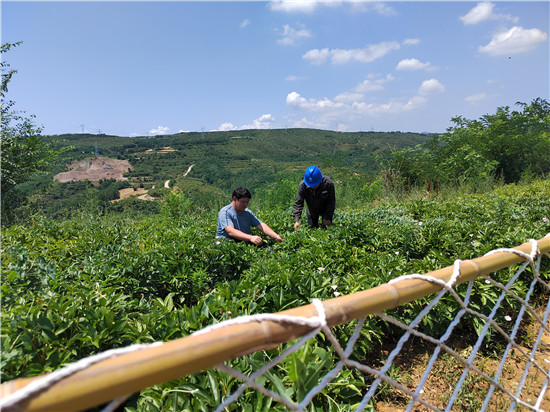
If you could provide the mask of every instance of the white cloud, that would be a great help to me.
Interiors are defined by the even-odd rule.
[[[464,100],[469,103],[476,103],[483,100],[487,97],[486,93],[477,93],[466,97]]]
[[[240,25],[241,28],[244,28],[250,25],[251,23],[251,21],[247,18],[243,20]]]
[[[219,126],[218,131],[228,131],[237,130],[238,128],[231,123],[229,122],[225,122]]]
[[[350,6],[355,11],[363,11],[368,12],[373,11],[381,15],[385,15],[387,16],[395,14],[395,10],[387,4],[382,2],[367,2],[363,0],[271,0],[268,5],[271,10],[292,13],[311,13],[319,7],[333,7]]]
[[[228,131],[250,129],[267,129],[275,127],[275,118],[270,114],[265,114],[254,120],[253,120],[251,124],[245,125],[238,127],[229,122],[224,123],[220,125],[217,131]]]
[[[418,91],[419,95],[424,96],[443,92],[445,91],[445,87],[436,79],[431,78],[433,79],[426,80],[423,82]]]
[[[346,103],[350,103],[358,101],[363,99],[364,95],[363,93],[345,92],[344,92],[337,95],[334,100],[340,102]]]
[[[404,101],[398,100],[393,100],[387,103],[368,103],[357,102],[353,104],[353,110],[360,116],[377,116],[385,114],[397,114],[416,109],[426,102],[426,98],[421,96],[414,96],[409,99]]]
[[[163,126],[159,126],[155,129],[151,129],[149,132],[149,134],[154,135],[163,135],[168,134],[168,133],[170,129],[171,128]]]
[[[300,96],[300,94],[296,92],[292,92],[287,95],[286,104],[292,106],[296,106],[303,109],[314,112],[331,110],[336,108],[340,108],[344,106],[343,103],[338,102],[334,102],[327,98],[319,99],[312,99],[314,98],[308,100]]]
[[[275,126],[275,118],[270,114],[265,114],[254,120],[253,121],[251,125],[245,125],[240,128],[242,129],[266,129],[271,128]]]
[[[363,10],[368,11],[374,10],[376,12],[381,15],[387,16],[391,16],[396,14],[395,9],[394,9],[386,3],[380,2],[366,2],[363,0],[355,0],[350,2],[354,5],[354,8]]]
[[[519,26],[515,26],[508,30],[500,32],[494,35],[490,42],[485,46],[481,46],[477,49],[481,52],[496,56],[511,54],[515,54],[532,50],[539,43],[547,40],[547,34],[538,29],[525,29]]]
[[[302,57],[307,60],[309,60],[313,64],[322,64],[329,58],[330,54],[330,52],[328,48],[323,48],[325,49],[314,49],[310,50],[303,55]]]
[[[413,58],[409,59],[404,59],[399,62],[396,67],[396,70],[431,70],[435,69],[431,65],[431,63],[427,62],[423,63],[417,59]]]
[[[328,125],[326,122],[321,121],[311,120],[305,117],[302,118],[291,122],[291,126],[297,128],[313,128],[326,129]]]
[[[394,80],[393,75],[389,74],[384,78],[375,78],[375,76],[368,76],[368,78],[362,82],[353,89],[354,92],[365,93],[382,90],[384,89],[384,85],[389,82]]]
[[[382,78],[370,77],[350,91],[340,93],[333,100],[326,98],[320,99],[306,98],[294,91],[288,94],[286,101],[287,105],[307,113],[307,116],[293,122],[293,127],[337,128],[337,130],[347,130],[347,125],[361,119],[363,122],[366,117],[380,117],[386,115],[394,116],[399,114],[416,110],[428,103],[429,96],[445,91],[445,87],[436,79],[425,80],[419,88],[417,94],[409,97],[396,98],[380,103],[364,101],[366,92],[379,90],[384,88],[384,84],[395,80],[390,74]]]
[[[408,39],[406,39],[403,41],[403,45],[416,45],[420,43],[420,39],[412,38]]]
[[[293,105],[298,106],[302,104],[306,99],[302,98],[299,93],[293,91],[287,95],[286,101],[287,105]]]
[[[285,76],[285,81],[295,81],[303,79],[303,77],[299,77],[294,75],[290,75],[286,77]]]
[[[287,24],[283,26],[283,30],[281,36],[282,36],[278,41],[279,44],[286,45],[294,45],[299,39],[311,37],[311,32],[308,30],[303,28],[299,29],[292,28],[290,25]]]
[[[473,8],[465,15],[458,18],[466,25],[476,24],[488,19],[492,18],[493,12],[494,4],[487,2],[482,2],[484,3],[479,3]]]
[[[280,11],[293,13],[294,12],[303,12],[308,13],[312,12],[316,9],[320,2],[313,0],[300,1],[290,0],[273,0],[269,2],[269,8],[274,11]]]
[[[400,43],[393,41],[395,42],[380,42],[382,43],[368,45],[362,49],[330,49],[326,48],[322,49],[312,49],[305,53],[302,57],[314,64],[324,64],[329,58],[333,64],[344,64],[353,61],[365,63],[371,62],[384,56],[393,50],[396,50],[400,48]]]
[[[458,18],[466,25],[473,25],[488,20],[506,20],[514,22],[518,22],[518,18],[513,16],[494,13],[494,9],[495,5],[490,2],[480,2],[465,15]]]

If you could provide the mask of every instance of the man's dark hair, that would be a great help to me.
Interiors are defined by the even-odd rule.
[[[233,192],[232,196],[236,198],[238,200],[242,198],[246,198],[251,199],[252,196],[249,190],[245,188],[241,187],[238,188],[233,191]]]

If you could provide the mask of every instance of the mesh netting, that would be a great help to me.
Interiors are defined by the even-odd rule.
[[[316,330],[305,336],[253,373],[246,375],[227,364],[217,365],[219,369],[243,381],[242,385],[217,408],[218,412],[237,401],[245,390],[252,388],[284,405],[290,410],[303,410],[334,381],[338,382],[340,372],[346,368],[355,369],[372,378],[360,403],[353,406],[355,410],[362,410],[376,403],[372,399],[382,399],[376,394],[381,391],[389,398],[391,407],[407,410],[453,410],[454,406],[463,411],[475,405],[477,410],[513,410],[517,407],[533,410],[549,409],[550,401],[545,397],[550,377],[550,330],[548,326],[549,302],[544,302],[535,309],[530,302],[535,288],[543,288],[547,297],[550,286],[539,276],[540,256],[535,263],[536,247],[530,255],[523,255],[526,261],[504,285],[486,274],[480,279],[470,281],[458,292],[455,288],[456,281],[460,276],[460,261],[456,261],[452,279],[446,283],[430,276],[410,275],[395,279],[390,284],[409,279],[417,279],[438,284],[443,289],[407,324],[388,313],[377,313],[379,318],[401,330],[403,334],[391,350],[386,349],[387,355],[381,366],[375,367],[381,360],[358,359],[354,354],[354,346],[361,335],[370,331],[364,329],[365,318],[359,319],[351,337],[347,342],[341,343],[323,320],[323,306],[318,302],[314,302],[319,310],[319,325]],[[269,390],[259,382],[266,381],[262,377],[315,336],[321,340],[330,342],[338,361],[301,400],[296,400],[285,396],[285,392]],[[438,305],[456,307],[456,312],[448,321],[439,318],[437,330],[444,330],[440,336],[433,336],[418,330]],[[467,345],[460,326],[466,317],[476,318],[481,328],[473,346]],[[472,295],[475,285],[480,282],[484,283],[483,293],[497,298],[494,302],[485,301],[489,305],[478,309],[472,302]],[[514,286],[521,276],[529,276],[533,279],[521,297]],[[402,371],[403,359],[422,363],[416,370]],[[479,355],[489,347],[494,353]],[[450,296],[457,305],[448,305]],[[415,350],[417,355],[410,358],[410,352]],[[307,381],[311,376],[300,377]],[[529,266],[532,273],[525,273]],[[510,249],[509,253],[519,253]]]

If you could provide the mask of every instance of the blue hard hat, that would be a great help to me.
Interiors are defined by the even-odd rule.
[[[310,187],[314,187],[318,185],[321,181],[323,176],[320,170],[317,166],[309,166],[306,170],[304,176],[304,182],[306,186]]]

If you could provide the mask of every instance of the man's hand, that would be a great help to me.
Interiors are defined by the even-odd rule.
[[[300,222],[296,221],[294,224],[294,230],[297,230],[299,228],[300,224]]]
[[[277,233],[266,224],[264,223],[259,223],[261,224],[257,226],[257,229],[261,231],[263,233],[279,242],[281,242],[284,240]],[[260,242],[258,245],[261,244]]]
[[[263,243],[263,239],[259,236],[251,236],[249,240],[252,243],[259,246],[260,245]]]

